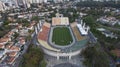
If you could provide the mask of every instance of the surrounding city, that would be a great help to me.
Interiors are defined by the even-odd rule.
[[[0,0],[0,67],[120,67],[120,1],[118,0]]]

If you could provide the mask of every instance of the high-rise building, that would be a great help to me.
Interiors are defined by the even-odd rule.
[[[0,0],[0,1],[4,3],[8,6],[17,6],[16,1],[17,0]]]
[[[4,3],[0,1],[0,11],[4,11],[5,10],[4,7],[5,9],[5,4]]]
[[[1,6],[0,10],[9,10],[9,9],[18,7],[18,5],[16,1],[17,0],[0,0],[0,8]],[[2,7],[3,7],[3,8],[2,9]]]
[[[70,0],[53,0],[53,2],[57,3],[61,2],[65,2]]]
[[[34,3],[47,3],[47,0],[28,0],[31,4]]]
[[[97,1],[101,2],[108,1],[115,1],[116,2],[120,0],[75,0],[76,1],[80,2],[81,1]],[[74,1],[74,0],[73,0],[73,1]]]

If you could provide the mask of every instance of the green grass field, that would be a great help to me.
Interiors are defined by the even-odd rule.
[[[73,42],[73,41],[69,28],[65,27],[56,27],[58,28],[54,28],[53,33],[52,42],[58,45],[63,46],[69,45],[69,44]]]

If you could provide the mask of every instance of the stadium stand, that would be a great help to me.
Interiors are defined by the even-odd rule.
[[[76,28],[78,27],[74,27],[72,28],[74,35],[75,33],[75,36],[78,42],[79,41],[81,40],[84,39],[83,35],[82,37],[78,29]]]
[[[70,26],[72,27],[76,27],[77,26],[77,22],[73,22],[75,23],[71,23]]]
[[[84,39],[86,37],[81,36],[81,35],[77,27],[77,22],[75,22],[71,24],[71,27],[75,36],[78,42],[79,41],[80,41]]]
[[[38,40],[41,45],[45,48],[53,51],[59,52],[61,50],[56,49],[52,47],[45,41],[38,39],[40,40]]]
[[[45,26],[44,27],[43,25],[42,30],[38,35],[38,38],[42,40],[47,41],[48,37],[48,35],[50,28],[49,28]]]
[[[62,50],[62,52],[68,52],[66,53],[70,52],[73,52],[85,47],[88,41],[87,39],[83,39],[83,40],[77,42],[72,46],[68,48]]]
[[[42,27],[42,31],[39,32],[38,37],[38,42],[45,48],[50,50],[57,51],[57,52],[61,50],[56,49],[52,47],[47,43],[48,37],[49,32],[51,24],[50,26],[50,24],[45,22]]]
[[[50,24],[45,22],[42,27],[42,31],[40,31],[38,35],[38,39],[42,39],[41,40],[47,41],[48,37],[48,35],[50,28]]]
[[[52,19],[52,23],[53,27],[55,25],[69,25],[69,21],[68,17],[53,17]]]
[[[81,24],[77,24],[77,26],[82,35],[87,35],[88,33],[89,32],[84,29],[86,28],[83,28],[83,26]]]
[[[52,25],[60,25],[61,21],[61,19],[59,18],[52,18]]]

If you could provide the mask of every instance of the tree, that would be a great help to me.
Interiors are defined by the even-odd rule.
[[[92,1],[84,1],[82,2],[78,2],[76,5],[76,6],[81,7],[112,7],[119,8],[120,4],[120,2],[116,3],[113,1],[108,1],[110,2],[106,1],[102,2]]]
[[[90,67],[109,67],[109,60],[107,54],[100,49],[100,47],[96,46],[92,47],[88,47],[84,50],[82,52],[82,56],[85,58],[83,63],[84,63],[85,66]]]
[[[14,36],[15,40],[19,35],[19,33],[15,32],[13,36]]]
[[[31,19],[31,21],[37,21],[37,22],[41,19],[37,16],[33,16]]]
[[[96,22],[96,21],[92,15],[90,15],[85,17],[84,16],[83,21],[93,29],[97,27],[98,26]]]
[[[4,26],[9,24],[11,22],[9,20],[5,20],[3,24]]]
[[[35,47],[31,44],[28,49],[27,53],[23,56],[23,62],[22,67],[39,67],[39,63],[43,61],[43,57],[44,59],[43,52],[39,49],[41,48]]]
[[[29,22],[27,19],[22,19],[22,23],[24,27],[25,26],[28,27],[30,23]]]
[[[46,67],[47,64],[45,60],[44,60],[40,63],[40,67]]]

